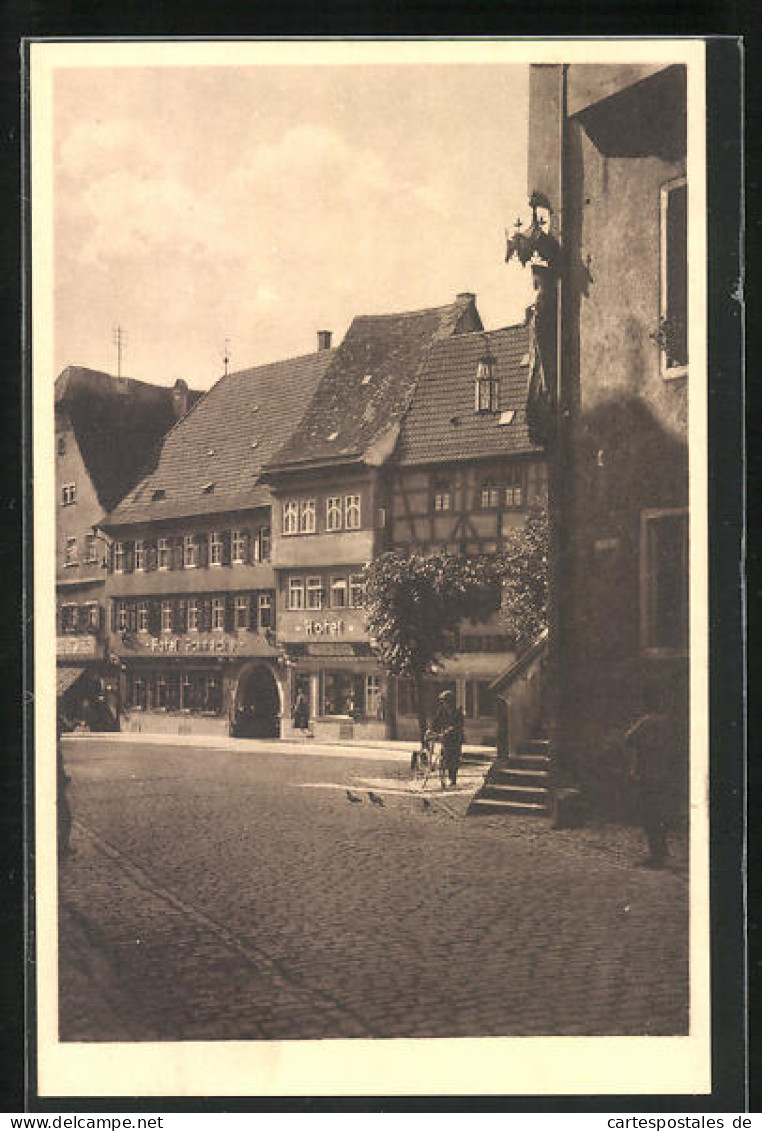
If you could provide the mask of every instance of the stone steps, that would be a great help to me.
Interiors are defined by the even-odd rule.
[[[551,811],[550,769],[549,745],[547,739],[534,739],[525,743],[515,755],[495,761],[486,775],[482,786],[469,806],[468,814],[498,812],[528,815],[549,816]]]

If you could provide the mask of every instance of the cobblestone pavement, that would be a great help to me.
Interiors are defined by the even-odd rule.
[[[637,831],[604,829],[554,831],[543,818],[463,816],[480,771],[466,770],[463,792],[412,794],[401,762],[108,743],[66,742],[75,855],[63,862],[60,881],[60,1021],[62,1040],[147,1040],[433,1036],[675,1034],[687,1031],[687,876],[683,854],[670,869],[654,873],[634,866],[643,849]]]

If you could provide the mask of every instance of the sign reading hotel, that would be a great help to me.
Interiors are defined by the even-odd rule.
[[[318,620],[308,620],[304,622],[304,630],[307,636],[314,637],[332,637],[343,635],[345,630],[345,624],[342,619],[332,620],[327,619],[322,621]]]
[[[57,636],[56,652],[58,657],[79,657],[96,658],[101,656],[102,650],[102,644],[92,635]]]

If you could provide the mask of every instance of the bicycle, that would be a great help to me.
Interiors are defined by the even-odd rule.
[[[438,774],[442,791],[446,789],[447,771],[445,760],[443,754],[443,745],[439,734],[426,732],[420,749],[414,752],[411,759],[411,768],[415,781],[421,773],[422,775],[421,793],[425,791],[429,778],[432,774]]]

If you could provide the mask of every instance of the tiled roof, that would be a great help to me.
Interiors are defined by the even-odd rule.
[[[220,379],[166,437],[154,470],[139,482],[109,516],[106,526],[216,513],[269,504],[270,490],[259,481],[261,469],[298,425],[305,408],[336,351],[321,350],[315,353],[230,374]],[[162,498],[153,498],[156,491],[165,493]]]
[[[155,457],[162,438],[177,421],[176,389],[127,378],[118,377],[84,367],[68,366],[58,377],[55,384],[55,409],[68,417],[89,475],[102,506],[108,510],[133,487]],[[202,395],[185,387],[189,406]]]
[[[457,335],[435,343],[428,355],[402,426],[394,458],[395,463],[407,464],[470,459],[479,456],[526,453],[538,450],[529,440],[525,412],[529,370],[528,361],[529,339],[527,326],[519,325],[492,331]],[[494,372],[499,381],[499,411],[494,414],[475,413],[475,384],[478,361],[488,352],[495,360]],[[513,411],[511,423],[501,423],[501,415]]]
[[[298,431],[292,434],[275,455],[269,466],[271,470],[367,457],[373,444],[386,448],[384,441],[388,437],[390,451],[427,353],[441,338],[482,327],[472,294],[462,294],[450,305],[414,312],[377,316],[359,316],[354,319],[310,403]]]

